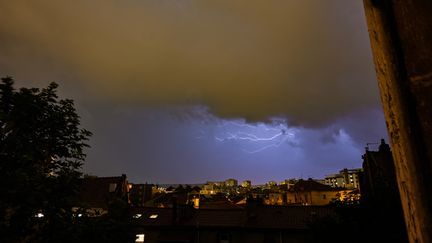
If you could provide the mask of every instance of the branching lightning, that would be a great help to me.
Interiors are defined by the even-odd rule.
[[[216,137],[217,140],[222,142],[226,140],[246,140],[254,142],[265,141],[272,141],[279,137],[283,135],[283,133],[281,132],[277,134],[267,138],[265,137],[259,137],[253,134],[251,134],[243,132],[239,132],[235,134],[230,132],[227,133],[229,136],[225,138],[220,138]]]
[[[295,138],[295,131],[292,129],[288,129],[286,123],[270,124],[259,123],[255,125],[248,124],[241,122],[228,121],[219,126],[221,130],[222,135],[215,136],[215,140],[219,142],[238,141],[243,141],[246,143],[242,144],[242,151],[253,154],[266,150],[270,148],[278,148],[288,140],[293,141]],[[231,131],[235,129],[235,132]]]
[[[279,143],[277,144],[271,144],[263,147],[256,150],[249,151],[251,150],[242,149],[242,151],[252,154],[260,152],[272,147],[277,148],[283,143]]]

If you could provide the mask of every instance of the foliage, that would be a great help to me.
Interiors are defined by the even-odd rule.
[[[0,229],[1,241],[29,241],[34,242],[41,241],[41,237],[52,234],[68,227],[73,220],[73,216],[70,211],[71,203],[69,199],[74,195],[78,186],[78,180],[81,175],[80,169],[85,158],[84,148],[88,146],[86,142],[91,135],[89,131],[80,128],[80,120],[75,110],[73,101],[69,99],[59,99],[56,93],[58,85],[54,82],[44,89],[30,88],[22,88],[17,90],[13,87],[14,82],[11,77],[2,78],[0,86],[0,191],[1,198],[0,205]],[[40,212],[43,217],[34,217]]]
[[[55,242],[76,242],[80,241],[91,242],[133,242],[135,238],[131,225],[129,207],[127,203],[123,200],[116,198],[109,203],[108,213],[97,217],[92,217],[85,213],[85,210],[81,211],[81,217],[76,217],[73,224],[69,227],[67,232],[52,241]]]

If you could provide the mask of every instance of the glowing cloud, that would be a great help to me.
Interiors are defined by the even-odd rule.
[[[243,117],[251,121],[261,121],[273,116],[285,116],[291,123],[313,126],[326,124],[354,109],[376,106],[379,102],[361,1],[331,0],[326,1],[318,0],[262,1],[258,0],[178,1],[150,0],[146,1],[86,0],[69,1],[65,0],[16,0],[0,2],[0,70],[21,80],[34,80],[38,82],[58,81],[84,99],[107,102],[143,104],[147,105],[202,104],[209,106],[212,112],[222,117],[231,118]]]

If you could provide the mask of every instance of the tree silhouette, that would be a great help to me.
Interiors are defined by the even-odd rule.
[[[77,114],[72,99],[59,99],[56,93],[58,85],[54,82],[44,89],[32,88],[22,88],[17,91],[14,87],[14,82],[11,77],[1,78],[0,91],[0,223],[0,242],[15,242],[19,241],[30,242],[47,241],[68,227],[73,220],[71,209],[71,199],[78,187],[78,179],[81,175],[80,171],[85,157],[84,148],[88,146],[86,142],[91,135],[90,131],[80,128],[80,118]]]

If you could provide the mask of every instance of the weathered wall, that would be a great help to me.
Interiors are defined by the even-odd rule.
[[[393,153],[401,196],[410,242],[432,242],[432,124],[431,120],[432,114],[432,0],[406,0],[402,1],[390,0],[364,0],[365,10],[378,81]]]

